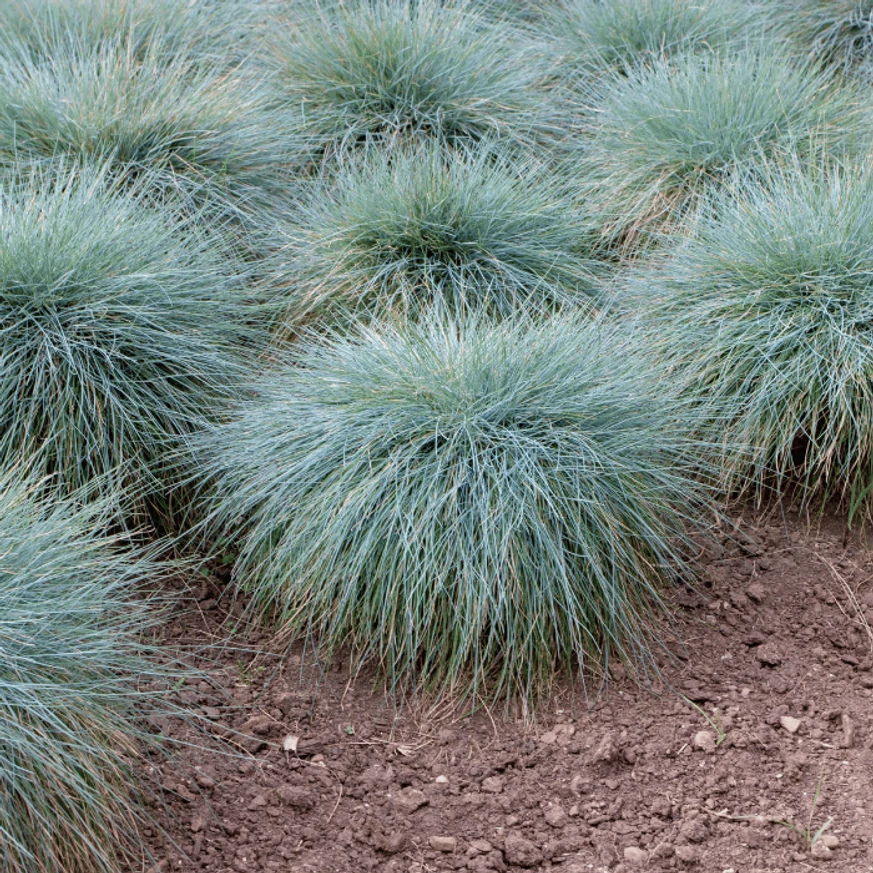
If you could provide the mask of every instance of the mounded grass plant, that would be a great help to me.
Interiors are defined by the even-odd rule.
[[[266,92],[258,80],[241,68],[229,72],[222,63],[204,63],[200,54],[169,48],[156,38],[148,42],[140,56],[126,40],[109,41],[83,53],[76,45],[64,44],[48,57],[35,57],[26,52],[11,53],[0,60],[0,162],[13,169],[25,163],[43,164],[58,158],[110,163],[116,175],[136,176],[148,172],[155,197],[192,197],[218,204],[217,209],[252,209],[270,200],[282,185],[294,151],[293,139],[284,132],[280,118],[266,114]]]
[[[0,6],[0,45],[4,53],[26,53],[34,60],[49,59],[60,52],[76,51],[84,54],[121,41],[136,58],[147,56],[154,42],[168,59],[179,53],[207,64],[222,63],[228,68],[241,61],[250,60],[257,47],[256,27],[268,17],[271,0],[93,0],[5,0]]]
[[[713,429],[723,441],[723,475],[727,488],[759,492],[800,482],[805,506],[823,506],[828,497],[840,497],[850,512],[869,516],[873,498],[873,166],[869,163],[819,163],[809,166],[799,159],[770,166],[766,180],[738,183],[732,197],[720,196],[701,218],[691,239],[678,247],[659,271],[639,278],[656,355],[668,361],[694,402],[719,411]]]
[[[548,93],[536,89],[543,75],[543,57],[526,48],[508,19],[494,20],[486,5],[438,0],[358,0],[352,3],[323,6],[273,34],[271,56],[276,75],[276,105],[298,113],[298,129],[308,141],[313,159],[329,159],[367,145],[386,146],[432,138],[448,144],[467,144],[497,137],[511,143],[533,143],[553,130]]]
[[[825,78],[810,67],[797,63],[775,48],[749,46],[735,53],[691,55],[602,81],[593,91],[591,110],[584,122],[586,136],[579,163],[579,172],[590,181],[589,199],[593,210],[601,212],[608,236],[635,242],[651,230],[661,231],[686,217],[699,201],[700,195],[725,182],[739,168],[743,169],[784,149],[840,150],[867,136],[869,125],[854,91],[829,86]]]
[[[293,322],[307,315],[349,310],[358,314],[396,312],[410,314],[437,305],[456,313],[478,308],[506,318],[521,309],[549,309],[590,300],[595,291],[596,264],[590,246],[594,234],[570,198],[560,193],[545,169],[531,161],[510,161],[489,149],[459,153],[434,145],[395,153],[390,157],[379,152],[346,164],[330,182],[321,185],[301,205],[294,220],[284,225],[280,258],[289,282]]]
[[[170,40],[171,33],[182,34],[188,32],[195,8],[185,0],[7,0],[0,7],[0,38],[5,49],[30,52],[34,58],[45,58],[57,51],[77,47],[86,51],[120,40],[127,42],[135,54],[140,54],[152,39]]]
[[[844,73],[873,66],[873,2],[869,0],[772,0],[768,6],[778,31],[787,36],[800,51],[812,60]]]
[[[613,658],[646,666],[662,613],[661,586],[683,573],[688,518],[702,517],[703,494],[694,444],[683,437],[684,412],[670,400],[670,392],[619,331],[585,317],[492,323],[476,319],[464,327],[432,317],[400,327],[374,326],[358,332],[302,342],[292,367],[265,375],[233,420],[200,437],[194,459],[214,487],[212,531],[240,538],[233,578],[252,595],[254,606],[276,616],[284,629],[309,636],[328,655],[349,645],[354,664],[376,663],[393,685],[492,699],[516,696],[529,703],[547,690],[556,670],[578,668],[589,677]]]
[[[134,763],[155,743],[155,736],[141,727],[144,714],[167,710],[157,690],[167,686],[170,672],[148,659],[142,632],[155,621],[146,601],[132,599],[132,589],[160,573],[152,560],[120,552],[113,541],[93,532],[100,527],[99,510],[73,508],[71,504],[40,505],[22,483],[5,473],[0,481],[0,760],[0,867],[8,873],[117,873],[141,862],[143,851],[136,827],[144,821]]]
[[[658,59],[670,58],[700,50],[709,51],[720,48],[750,30],[755,19],[754,8],[741,0],[610,0],[567,0],[551,7],[547,20],[563,65],[570,73],[599,74],[609,71],[633,71]]]
[[[238,274],[216,232],[207,235],[196,216],[182,220],[165,211],[143,205],[142,196],[108,185],[100,174],[71,170],[67,178],[35,175],[0,191],[0,408],[0,468],[26,463],[38,477],[47,476],[59,491],[69,493],[97,482],[99,491],[127,490],[126,498],[152,491],[159,485],[166,452],[217,414],[235,394],[243,368],[237,356],[245,312]]]

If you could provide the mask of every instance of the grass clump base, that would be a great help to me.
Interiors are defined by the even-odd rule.
[[[328,655],[350,645],[355,664],[376,663],[392,684],[493,700],[505,695],[531,702],[546,692],[558,669],[580,670],[589,678],[616,658],[642,668],[649,664],[664,583],[682,573],[686,523],[703,505],[692,444],[682,438],[682,412],[669,402],[669,393],[631,351],[622,335],[595,322],[556,318],[547,323],[457,324],[434,319],[400,328],[382,326],[303,345],[295,367],[264,377],[233,423],[218,426],[198,441],[201,473],[214,481],[213,530],[241,538],[234,579],[252,594],[256,606],[277,616],[285,630],[311,636]]]
[[[645,310],[651,308],[652,343],[657,355],[669,359],[698,403],[718,409],[718,430],[724,444],[724,480],[729,488],[765,490],[799,480],[805,487],[804,503],[822,506],[829,497],[840,496],[851,513],[869,516],[873,500],[873,170],[868,163],[806,165],[799,159],[770,166],[765,182],[746,182],[712,204],[712,213],[702,217],[693,238],[679,247],[660,271],[642,278]]]
[[[0,469],[23,463],[60,492],[69,494],[94,484],[103,493],[135,498],[158,488],[165,456],[181,439],[203,425],[234,392],[241,370],[235,351],[242,309],[238,283],[217,236],[205,236],[195,218],[183,221],[142,201],[142,196],[109,186],[100,173],[84,173],[75,167],[68,176],[40,175],[25,178],[0,192],[0,442]]]
[[[132,587],[160,575],[153,561],[120,553],[112,541],[93,532],[101,526],[100,511],[73,509],[71,504],[38,505],[26,488],[5,475],[0,483],[0,760],[0,868],[8,873],[119,873],[142,860],[143,849],[136,829],[145,820],[137,796],[136,760],[155,740],[138,726],[143,715],[161,707],[157,689],[167,685],[164,669],[147,659],[140,635],[155,619],[145,602],[131,599]]]
[[[453,153],[436,144],[418,149],[348,162],[332,182],[321,186],[300,208],[295,222],[285,225],[281,257],[290,280],[294,320],[311,313],[341,308],[358,314],[396,312],[410,315],[437,305],[453,313],[480,309],[505,318],[520,310],[551,309],[594,296],[596,264],[584,242],[593,235],[569,197],[560,195],[550,177],[532,162],[511,162],[487,148],[477,153]]]

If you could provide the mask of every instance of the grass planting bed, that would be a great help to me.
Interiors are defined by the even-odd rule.
[[[868,0],[52,0],[0,3],[0,855],[1,873],[440,873],[873,871],[873,628],[873,11]]]

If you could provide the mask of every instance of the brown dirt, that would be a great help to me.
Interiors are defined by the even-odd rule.
[[[213,683],[226,689],[233,706],[207,683],[186,686],[179,694],[215,736],[246,732],[242,758],[191,747],[155,771],[164,795],[153,811],[166,832],[146,831],[160,871],[312,873],[470,871],[549,871],[575,873],[687,870],[711,873],[777,873],[814,870],[855,873],[873,870],[873,726],[870,701],[873,685],[873,556],[856,537],[845,543],[845,524],[833,515],[810,527],[793,516],[766,521],[737,518],[739,534],[706,560],[708,579],[698,593],[677,597],[677,627],[685,642],[663,666],[664,686],[642,691],[619,671],[591,709],[569,687],[558,692],[533,727],[498,712],[463,717],[406,706],[398,709],[365,679],[350,683],[347,670],[303,671],[299,647],[284,658],[228,652],[208,668]],[[206,585],[183,605],[167,632],[172,641],[204,642],[216,637],[226,616]],[[814,832],[831,818],[831,825],[811,851],[785,822]],[[176,739],[197,739],[188,725],[169,719],[160,727]],[[245,641],[253,650],[267,646],[256,631]]]

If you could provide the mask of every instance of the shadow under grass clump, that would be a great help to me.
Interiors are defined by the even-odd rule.
[[[308,636],[328,655],[350,645],[354,665],[379,665],[391,685],[488,700],[516,697],[530,704],[546,693],[558,670],[580,671],[588,680],[614,657],[645,671],[663,614],[662,587],[686,572],[687,526],[704,517],[705,495],[694,443],[684,437],[684,412],[623,334],[587,318],[493,324],[480,321],[459,325],[430,317],[417,326],[361,328],[359,333],[303,341],[293,366],[260,379],[254,399],[241,405],[233,422],[215,427],[195,444],[194,461],[203,480],[213,484],[211,527],[215,535],[239,537],[240,552],[232,578],[252,595],[254,607],[276,618],[285,631]]]
[[[747,33],[756,24],[755,8],[739,0],[608,0],[569,0],[551,7],[548,18],[549,31],[553,38],[553,44],[561,58],[561,66],[567,74],[599,75],[611,71],[633,73],[641,67],[660,59],[676,57],[698,50],[709,51],[720,48]]]
[[[281,118],[266,113],[266,93],[260,82],[243,68],[228,69],[221,62],[207,63],[199,52],[153,38],[138,52],[128,39],[109,40],[85,51],[73,42],[63,42],[56,51],[45,57],[34,57],[26,51],[9,52],[0,59],[0,165],[14,173],[22,164],[47,164],[58,158],[106,163],[117,176],[128,178],[148,174],[154,198],[180,203],[192,198],[214,204],[215,213],[230,210],[253,211],[269,201],[283,184],[294,153],[293,140],[282,127]]]
[[[763,493],[771,486],[783,491],[798,481],[805,487],[801,502],[821,509],[830,497],[840,497],[851,515],[870,516],[873,505],[873,167],[869,162],[844,164],[821,162],[811,165],[799,158],[762,168],[763,179],[736,183],[733,191],[714,199],[689,240],[677,247],[656,272],[642,272],[629,289],[629,304],[637,291],[643,320],[648,323],[653,353],[670,365],[687,394],[703,407],[718,411],[714,439],[723,440],[723,477],[727,489]]]
[[[35,175],[0,193],[0,468],[24,464],[38,477],[51,476],[50,487],[67,494],[98,482],[97,491],[120,495],[135,507],[142,496],[166,488],[161,475],[167,453],[214,416],[236,395],[243,370],[237,353],[244,313],[241,284],[216,231],[209,236],[195,217],[182,221],[166,211],[144,207],[141,196],[109,186],[100,175],[74,169],[67,178]]]
[[[273,34],[271,56],[277,80],[276,105],[284,111],[298,112],[297,127],[308,144],[313,159],[330,161],[351,151],[373,144],[384,147],[432,138],[449,145],[474,143],[490,137],[512,144],[534,144],[555,126],[548,110],[548,94],[539,92],[536,87],[542,75],[542,59],[526,49],[508,20],[494,21],[487,9],[468,3],[433,0],[363,0],[319,9]]]
[[[385,155],[380,153],[347,163],[330,182],[319,186],[281,231],[278,272],[289,286],[289,318],[293,324],[311,315],[334,316],[341,310],[359,315],[397,313],[407,316],[438,305],[454,314],[476,309],[506,318],[522,310],[553,310],[568,304],[590,303],[596,294],[597,265],[590,242],[594,235],[570,198],[561,194],[547,172],[533,162],[511,162],[486,147],[474,154],[451,152],[437,145]]]
[[[684,220],[706,192],[726,182],[738,168],[744,169],[787,148],[818,152],[851,148],[853,140],[866,141],[870,124],[854,91],[829,86],[826,78],[810,67],[799,64],[776,48],[751,46],[737,52],[688,56],[604,80],[592,90],[591,110],[584,122],[586,137],[577,169],[590,183],[590,207],[602,214],[607,236],[629,247]]]
[[[150,748],[156,750],[156,736],[141,727],[144,716],[167,710],[159,690],[169,685],[170,672],[148,659],[142,633],[155,622],[155,614],[145,601],[132,599],[135,586],[162,575],[153,560],[120,552],[113,541],[97,533],[103,523],[99,511],[76,509],[70,504],[39,505],[23,485],[7,474],[0,479],[0,706],[0,866],[5,873],[119,873],[141,863],[145,851],[136,832],[144,820],[134,763]]]

